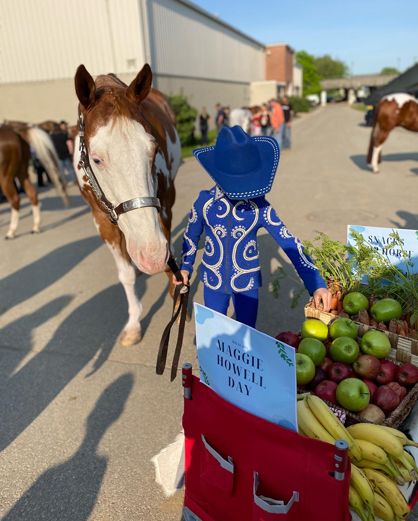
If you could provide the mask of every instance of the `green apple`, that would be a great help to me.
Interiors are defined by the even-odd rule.
[[[383,322],[387,323],[394,319],[399,319],[402,315],[402,308],[401,304],[397,301],[393,299],[384,299],[377,302],[373,305],[370,311],[372,318],[378,322]]]
[[[347,378],[338,384],[336,392],[337,401],[342,407],[350,411],[357,412],[362,410],[370,403],[370,392],[368,386],[361,380],[357,378]]]
[[[343,307],[345,312],[351,315],[359,314],[360,309],[364,309],[368,310],[369,304],[367,297],[362,294],[358,292],[354,292],[347,294],[343,301]]]
[[[382,332],[374,330],[370,330],[363,335],[361,342],[361,349],[363,353],[371,355],[381,359],[385,358],[389,354],[391,349],[391,345],[388,337]]]
[[[303,322],[301,330],[301,334],[302,338],[315,338],[321,341],[326,340],[328,336],[328,328],[326,324],[319,320],[313,319],[308,319]]]
[[[361,411],[370,404],[370,391],[366,384],[358,378],[347,378],[339,383],[337,389],[337,402],[348,411],[352,411],[354,412]]]
[[[333,340],[340,337],[348,337],[356,339],[358,334],[357,330],[357,326],[355,324],[351,319],[347,318],[339,318],[332,323],[329,329],[330,336]]]
[[[314,338],[304,338],[300,343],[298,347],[298,353],[302,353],[310,357],[316,366],[319,366],[323,361],[326,355],[326,349],[323,343],[318,340]]]
[[[358,358],[359,352],[359,346],[357,342],[352,338],[343,336],[335,339],[331,344],[330,349],[330,355],[333,361],[338,362],[343,362],[347,364],[351,364]]]
[[[296,376],[298,385],[304,385],[310,382],[313,378],[315,374],[315,366],[311,358],[304,354],[298,352],[296,355]]]

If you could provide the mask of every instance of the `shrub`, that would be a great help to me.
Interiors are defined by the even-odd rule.
[[[310,102],[306,98],[298,96],[291,96],[290,95],[289,100],[293,107],[293,109],[295,113],[302,112],[309,112],[310,108]]]
[[[189,104],[186,95],[185,97],[182,92],[178,95],[174,95],[168,96],[171,105],[176,115],[177,129],[182,146],[194,143],[194,138],[195,122],[198,111]]]

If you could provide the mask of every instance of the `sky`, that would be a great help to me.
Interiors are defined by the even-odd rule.
[[[263,43],[285,42],[297,51],[304,50],[315,56],[330,54],[332,58],[344,61],[348,66],[352,74],[378,73],[386,66],[399,68],[401,73],[418,61],[418,0],[352,0],[348,2],[340,0],[322,0],[318,1],[306,0],[232,0],[191,0],[196,4],[212,14],[218,13],[222,20]]]

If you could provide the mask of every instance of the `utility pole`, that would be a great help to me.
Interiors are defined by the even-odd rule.
[[[401,59],[399,56],[397,59],[397,68],[400,73],[401,71],[400,69],[401,65]]]

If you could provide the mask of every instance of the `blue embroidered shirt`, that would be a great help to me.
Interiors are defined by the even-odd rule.
[[[248,200],[229,200],[219,188],[215,187],[211,190],[202,191],[192,207],[183,243],[181,269],[192,273],[200,237],[204,228],[206,237],[204,252],[200,273],[201,279],[207,287],[215,291],[222,291],[230,294],[259,288],[262,284],[256,235],[259,228],[265,228],[289,257],[310,294],[319,288],[327,287],[309,256],[304,253],[304,249],[298,238],[293,237],[264,196]]]

